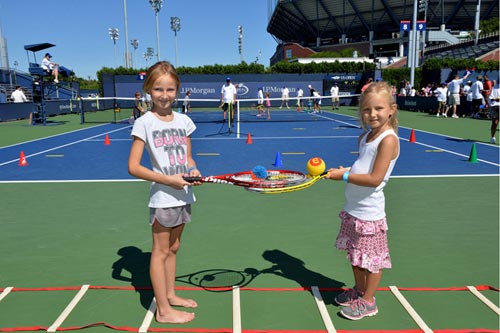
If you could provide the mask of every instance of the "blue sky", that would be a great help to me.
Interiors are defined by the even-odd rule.
[[[124,0],[46,0],[42,1],[28,0],[0,0],[0,27],[7,42],[9,66],[14,68],[14,61],[18,62],[18,69],[24,71],[28,70],[28,60],[24,45],[47,42],[57,45],[46,50],[53,55],[53,61],[73,70],[79,78],[96,78],[96,72],[103,67],[113,67],[124,65],[125,41]],[[238,49],[238,25],[243,25],[243,58],[248,63],[255,61],[258,53],[262,53],[259,63],[269,67],[269,58],[274,54],[277,43],[266,31],[268,19],[268,0],[194,0],[190,1],[176,0],[164,0],[163,5],[158,15],[159,22],[160,50],[161,60],[170,60],[175,66],[175,37],[170,25],[170,19],[173,15],[181,19],[181,30],[177,33],[178,66],[196,66],[219,64],[239,64],[241,59]],[[129,51],[134,57],[134,67],[147,67],[157,61],[156,55],[147,62],[143,56],[147,47],[157,49],[155,14],[148,0],[127,0],[128,34]],[[118,28],[120,35],[116,45],[116,59],[114,45],[108,33],[108,28]],[[135,52],[130,44],[131,39],[139,39],[139,46]],[[36,62],[40,62],[46,51],[41,51],[36,54]]]

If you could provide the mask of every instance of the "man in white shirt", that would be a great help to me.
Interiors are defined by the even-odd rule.
[[[334,82],[334,83],[330,90],[332,102],[332,110],[338,109],[339,103],[339,88],[337,82]]]
[[[485,104],[484,98],[482,93],[483,89],[482,77],[483,76],[479,75],[476,78],[476,80],[472,85],[470,89],[471,90],[472,98],[472,106],[473,118],[479,118],[480,114],[479,113],[481,109],[480,106]]]
[[[19,103],[28,102],[28,101],[21,87],[18,85],[17,87],[16,85],[16,90],[11,94],[11,98],[14,103]]]
[[[297,90],[297,111],[300,112],[302,111],[302,107],[303,103],[302,104],[302,99],[304,95],[304,94],[303,90],[299,87]]]
[[[59,83],[58,78],[59,71],[58,73],[59,64],[55,63],[50,60],[52,57],[50,53],[46,53],[42,61],[41,66],[43,69],[50,73],[54,76],[54,81],[56,84]]]
[[[453,112],[452,118],[459,118],[457,114],[457,105],[460,105],[460,89],[463,82],[470,74],[470,73],[471,72],[467,71],[463,78],[460,79],[458,74],[454,76],[454,79],[448,83],[449,97],[449,105],[451,105]]]
[[[289,95],[289,89],[287,87],[283,87],[282,92],[282,99],[281,103],[280,108],[281,109],[285,103],[286,108],[289,109],[289,103],[288,105]]]
[[[227,116],[227,112],[229,109],[231,121],[232,120],[234,120],[234,103],[236,102],[237,92],[236,87],[232,84],[231,79],[232,78],[228,77],[226,79],[226,84],[223,85],[221,91],[221,106],[224,112],[223,115],[224,120],[226,120]]]

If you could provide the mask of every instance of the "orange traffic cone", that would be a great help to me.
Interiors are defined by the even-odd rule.
[[[414,129],[412,129],[409,140],[410,143],[415,143],[416,141],[415,133]]]
[[[251,133],[248,133],[247,138],[246,144],[252,144],[252,138],[250,134]]]
[[[109,145],[111,144],[108,134],[106,134],[104,143],[105,145]]]
[[[20,153],[19,164],[17,165],[22,166],[28,166],[28,163],[24,153],[24,151],[21,151]]]

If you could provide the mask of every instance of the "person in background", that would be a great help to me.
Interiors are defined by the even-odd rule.
[[[457,114],[457,105],[460,105],[460,96],[461,84],[462,86],[464,80],[471,74],[468,70],[465,75],[461,78],[460,79],[458,73],[454,76],[453,80],[448,83],[449,101],[448,105],[450,105],[453,111],[452,118],[460,118]]]
[[[190,96],[191,92],[189,91],[187,91],[183,102],[182,109],[182,113],[187,114],[187,113],[191,113],[190,102]]]
[[[15,88],[15,91],[12,92],[11,97],[11,98],[14,103],[21,103],[28,102],[28,100],[23,91],[21,87],[21,86],[17,85]]]
[[[339,88],[337,82],[334,82],[334,83],[330,90],[332,103],[332,110],[338,109],[339,107]]]
[[[146,112],[146,105],[142,98],[141,93],[142,92],[137,91],[135,94],[134,106],[133,113],[134,120],[135,120],[141,116]]]
[[[490,134],[491,134],[490,143],[496,144],[496,134],[499,121],[500,94],[500,76],[499,78],[499,82],[495,82],[493,79],[493,86],[491,90],[491,94],[489,96],[490,104],[490,117],[491,121]]]
[[[44,70],[48,72],[52,75],[54,76],[54,83],[59,83],[58,77],[59,73],[59,64],[55,63],[51,61],[52,56],[50,53],[46,53],[43,59],[42,58],[41,66]]]
[[[229,110],[229,116],[231,120],[234,120],[234,105],[236,102],[237,94],[237,90],[235,86],[231,81],[231,77],[226,77],[226,84],[223,85],[221,89],[221,107],[223,111],[223,116],[224,122],[227,118],[227,113]]]
[[[493,85],[491,80],[490,82],[488,75],[485,74],[483,78],[483,89],[482,93],[483,95],[485,108],[487,108],[489,104],[489,98]]]
[[[268,92],[266,92],[265,97],[265,101],[267,114],[267,118],[268,120],[271,119],[270,114],[271,104],[270,97],[270,93]]]
[[[480,116],[481,105],[484,105],[483,88],[482,77],[483,76],[479,75],[476,77],[476,81],[471,85],[470,91],[471,89],[472,105],[472,113],[473,113],[472,117],[475,118],[479,118]]]
[[[438,102],[438,108],[436,116],[438,117],[441,115],[446,118],[447,117],[447,113],[448,111],[446,102],[447,102],[448,89],[447,88],[446,83],[442,82],[440,87],[436,88],[434,92]]]
[[[463,95],[465,95],[466,102],[465,109],[463,116],[464,117],[471,117],[472,115],[472,93],[471,89],[472,81],[469,80],[464,86],[463,91]]]
[[[303,90],[299,87],[298,89],[297,87],[297,111],[300,112],[302,111],[303,102],[302,101],[304,94]]]
[[[264,105],[264,97],[263,88],[261,87],[258,88],[257,101],[257,116],[259,117],[262,115],[260,114],[265,114]]]
[[[289,97],[289,89],[287,87],[283,87],[282,92],[282,99],[280,107],[281,110],[284,104],[289,110],[289,103],[288,105]]]

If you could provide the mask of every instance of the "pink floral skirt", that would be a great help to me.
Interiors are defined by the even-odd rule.
[[[335,245],[338,250],[347,250],[347,258],[350,262],[352,266],[363,268],[373,273],[378,273],[380,269],[392,268],[387,239],[387,232],[388,228],[386,218],[372,221],[366,221],[355,218],[343,210],[339,215],[342,221],[339,234],[338,234]]]

